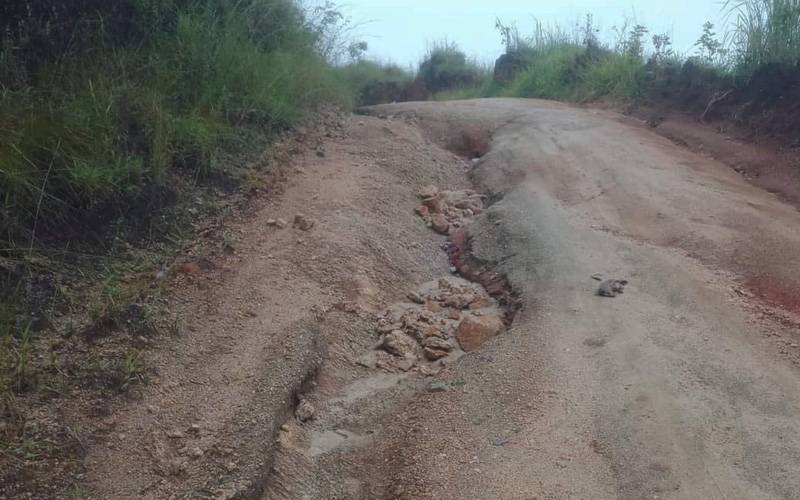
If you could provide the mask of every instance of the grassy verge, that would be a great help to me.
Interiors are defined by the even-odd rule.
[[[53,399],[69,398],[87,401],[123,394],[147,377],[147,351],[157,337],[176,331],[160,301],[161,287],[173,258],[200,227],[199,221],[222,220],[236,204],[227,195],[246,187],[266,164],[258,160],[277,136],[304,120],[320,106],[350,107],[355,97],[330,62],[332,23],[341,17],[314,10],[316,18],[328,21],[321,27],[294,0],[122,0],[114,3],[92,0],[10,0],[0,8],[0,352],[0,496],[13,495],[48,481],[23,481],[43,464],[68,463],[81,434],[49,413]]]

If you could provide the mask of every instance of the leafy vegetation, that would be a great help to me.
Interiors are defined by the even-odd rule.
[[[752,73],[762,66],[769,64],[776,64],[790,66],[797,65],[800,61],[800,0],[728,0],[725,5],[733,19],[734,27],[732,31],[731,52],[732,61],[743,73]]]
[[[434,93],[462,88],[476,87],[483,83],[487,75],[487,71],[482,68],[475,62],[469,60],[464,52],[453,42],[441,41],[433,44],[419,66],[418,75],[430,92]]]
[[[154,299],[160,292],[153,275],[191,232],[197,218],[222,217],[223,200],[215,191],[227,191],[247,177],[244,167],[260,156],[273,137],[298,123],[321,105],[352,106],[353,94],[334,66],[344,54],[359,55],[366,47],[347,38],[348,22],[331,2],[309,10],[294,0],[8,0],[0,3],[0,424],[0,469],[10,474],[32,460],[47,459],[42,442],[61,438],[33,433],[28,423],[32,407],[75,390],[111,394],[123,393],[147,377],[146,352],[162,312]],[[86,349],[88,344],[102,338],[102,347]]]
[[[233,144],[248,130],[266,135],[287,128],[320,102],[347,103],[348,97],[319,50],[320,34],[307,26],[303,11],[292,0],[265,0],[227,1],[193,0],[100,2],[75,0],[71,7],[55,1],[33,2],[32,13],[24,11],[29,2],[19,0],[7,5],[0,56],[0,188],[3,195],[0,224],[6,255],[30,249],[52,238],[75,237],[66,229],[84,223],[102,223],[128,214],[133,207],[161,205],[168,196],[171,175],[180,170],[195,179],[213,174],[220,149]]]
[[[353,62],[337,69],[337,74],[354,93],[355,102],[358,106],[405,100],[408,100],[409,89],[413,84],[415,77],[413,73],[394,64],[357,58]]]
[[[567,30],[558,25],[546,26],[538,22],[529,36],[522,35],[517,25],[508,25],[497,19],[496,26],[507,52],[497,61],[493,83],[454,92],[441,92],[436,97],[442,99],[500,95],[581,101],[607,98],[634,103],[662,99],[682,94],[689,100],[707,97],[704,106],[721,90],[748,83],[753,78],[765,79],[767,74],[778,79],[786,79],[797,73],[800,62],[800,3],[796,0],[728,0],[725,6],[733,23],[732,31],[725,37],[718,34],[712,22],[705,23],[694,47],[694,54],[682,57],[675,53],[668,33],[653,33],[645,26],[626,22],[614,29],[612,43],[603,42],[591,16],[586,17],[585,22]]]

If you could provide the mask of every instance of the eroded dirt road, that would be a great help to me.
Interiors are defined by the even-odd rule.
[[[408,497],[453,498],[798,498],[800,479],[794,472],[800,465],[800,375],[797,368],[798,324],[788,319],[800,306],[800,212],[750,184],[724,165],[689,153],[650,132],[620,124],[606,115],[543,102],[493,100],[464,103],[391,106],[380,112],[415,114],[435,135],[459,122],[492,129],[492,148],[473,172],[477,184],[500,200],[472,230],[476,255],[499,263],[526,303],[512,330],[479,355],[465,359],[450,377],[463,383],[462,388],[430,402],[412,404],[395,437],[398,476],[408,483]],[[596,297],[593,275],[630,280],[626,293],[615,299]],[[757,303],[778,305],[780,322],[770,320]]]
[[[748,498],[800,498],[800,333],[800,214],[795,207],[752,185],[726,165],[689,152],[646,129],[620,123],[613,114],[540,101],[499,99],[446,103],[413,103],[378,107],[345,123],[342,135],[326,138],[323,156],[303,160],[282,198],[243,223],[237,251],[210,277],[190,277],[189,284],[203,289],[179,293],[174,299],[193,328],[160,358],[160,376],[135,406],[114,412],[111,437],[89,450],[87,492],[97,498],[260,498],[312,498],[563,499]],[[414,213],[418,189],[428,183],[451,190],[471,186],[489,196],[491,207],[466,222],[472,256],[506,275],[523,306],[508,331],[473,352],[430,367],[421,363],[407,370],[361,362],[380,340],[374,325],[383,310],[421,284],[450,274],[443,236],[435,236]],[[268,219],[303,211],[317,222],[311,231],[270,227]],[[628,279],[626,292],[615,299],[596,297],[596,277]],[[314,405],[314,418],[302,424],[289,413],[298,396]],[[466,162],[446,149],[481,152],[480,160]]]

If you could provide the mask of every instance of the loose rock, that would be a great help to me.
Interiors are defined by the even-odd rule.
[[[439,193],[439,189],[433,185],[426,185],[419,189],[417,193],[419,197],[424,199],[436,197]]]
[[[428,392],[434,393],[438,393],[445,392],[449,391],[450,387],[447,383],[439,381],[433,381],[428,386]]]
[[[181,265],[181,271],[185,274],[197,274],[201,272],[201,268],[199,264],[195,262],[191,262]]]
[[[403,357],[402,359],[395,361],[397,368],[404,372],[410,371],[416,365],[418,361],[418,357],[414,354],[410,354]]]
[[[432,349],[437,350],[449,352],[453,350],[454,346],[448,341],[438,337],[427,337],[423,342],[423,347]]]
[[[171,475],[177,476],[182,475],[186,471],[187,467],[187,463],[184,461],[176,459],[169,463],[169,471]]]
[[[461,322],[457,330],[456,337],[463,350],[467,352],[472,352],[477,350],[485,343],[500,334],[504,330],[504,325],[502,321],[499,317],[494,315],[478,317],[471,315],[467,315]]]
[[[411,337],[402,331],[396,330],[386,336],[382,344],[383,349],[393,355],[404,358],[410,355],[416,356],[417,342]]]
[[[313,228],[315,224],[314,220],[302,214],[297,214],[294,219],[294,227],[299,229],[303,231],[308,231]]]
[[[450,223],[447,219],[443,214],[434,214],[431,219],[431,226],[436,232],[445,235],[449,233]]]
[[[430,361],[436,361],[446,357],[450,354],[448,352],[441,350],[433,349],[425,347],[423,352],[426,358]]]
[[[310,420],[314,417],[316,410],[314,406],[302,397],[295,411],[295,415],[297,419],[301,422],[306,422]]]

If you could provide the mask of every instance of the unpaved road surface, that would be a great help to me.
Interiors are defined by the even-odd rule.
[[[799,498],[800,488],[800,376],[797,367],[797,324],[778,313],[787,328],[765,318],[764,308],[752,308],[760,299],[796,314],[800,289],[800,212],[750,184],[725,165],[691,154],[650,132],[617,123],[608,116],[544,102],[491,100],[463,103],[392,106],[382,112],[415,114],[435,133],[460,122],[492,128],[492,147],[473,172],[476,183],[500,200],[473,230],[475,254],[499,263],[526,303],[511,332],[480,354],[461,363],[452,377],[463,381],[462,389],[437,399],[436,406],[412,405],[426,424],[400,434],[400,476],[409,482],[409,497],[456,498]],[[593,275],[630,280],[626,293],[615,299],[596,297]]]
[[[529,499],[800,498],[800,333],[800,214],[795,207],[751,184],[726,165],[689,152],[646,129],[623,123],[612,114],[541,101],[497,99],[446,103],[412,103],[377,107],[347,121],[341,134],[324,139],[324,155],[303,159],[282,197],[243,223],[237,252],[212,275],[188,279],[201,289],[177,294],[176,301],[193,328],[161,358],[160,375],[133,408],[120,409],[111,420],[110,446],[98,445],[89,451],[86,491],[97,498],[344,498]],[[418,189],[428,183],[451,190],[469,186],[489,196],[490,207],[467,223],[473,259],[505,274],[522,307],[507,331],[475,351],[431,369],[418,366],[406,372],[357,362],[376,347],[375,321],[382,310],[422,283],[450,274],[443,236],[435,236],[414,213]],[[301,211],[317,220],[311,231],[270,227],[268,218],[290,217]],[[598,297],[596,277],[628,280],[626,292],[617,298]],[[290,415],[300,397],[314,404],[315,417],[304,424]],[[483,155],[476,162],[457,157],[446,148]]]

